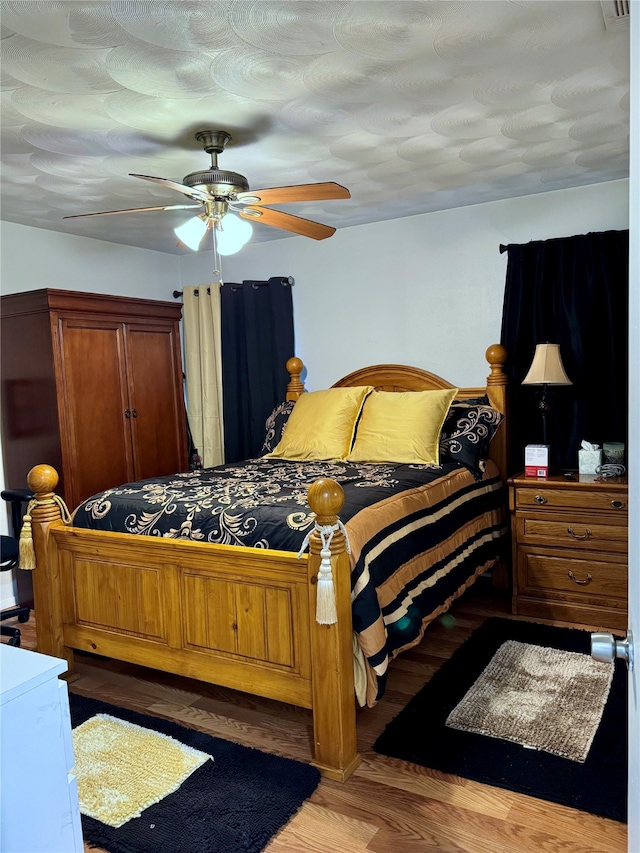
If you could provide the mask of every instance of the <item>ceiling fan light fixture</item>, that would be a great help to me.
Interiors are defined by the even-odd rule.
[[[216,229],[217,247],[220,255],[230,255],[239,251],[251,238],[253,229],[250,223],[246,222],[235,215],[228,213],[221,220]]]
[[[218,168],[217,156],[232,138],[228,131],[204,130],[196,133],[196,138],[211,157],[211,168],[192,172],[184,177],[182,183],[167,178],[130,173],[135,177],[181,193],[198,204],[160,205],[98,212],[63,217],[69,219],[162,210],[198,208],[203,212],[173,230],[181,244],[197,252],[207,230],[211,228],[217,266],[219,262],[216,246],[220,242],[220,254],[232,254],[240,250],[251,237],[251,226],[242,220],[257,219],[267,225],[318,240],[330,237],[337,229],[265,206],[296,202],[321,201],[350,198],[349,190],[334,182],[320,182],[309,184],[268,188],[249,192],[249,183],[244,175]],[[227,217],[229,207],[237,211],[237,217]],[[226,215],[228,220],[227,225],[220,225]]]
[[[181,242],[193,251],[197,251],[204,235],[207,229],[207,222],[200,217],[196,216],[188,220],[184,223],[174,229],[174,232]]]

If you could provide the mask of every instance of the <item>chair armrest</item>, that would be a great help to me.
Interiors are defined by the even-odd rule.
[[[31,490],[25,489],[5,489],[0,492],[0,497],[5,501],[10,503],[23,502],[27,502],[33,498],[34,494]]]

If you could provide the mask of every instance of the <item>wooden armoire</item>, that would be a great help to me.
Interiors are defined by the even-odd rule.
[[[188,456],[179,329],[181,304],[51,289],[44,289],[1,297],[1,350],[2,438],[6,487],[26,488],[26,474],[35,464],[50,463],[60,474],[59,492],[71,510],[93,493],[124,483],[188,470]]]

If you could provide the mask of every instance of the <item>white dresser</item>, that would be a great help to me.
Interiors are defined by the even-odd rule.
[[[23,649],[0,644],[0,731],[1,743],[0,850],[4,853],[82,853],[83,845],[71,732],[67,685],[57,677],[67,669],[66,661]]]

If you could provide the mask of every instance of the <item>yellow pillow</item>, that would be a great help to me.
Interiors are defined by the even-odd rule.
[[[287,423],[283,436],[276,447],[266,458],[278,458],[290,460],[318,460],[345,459],[351,448],[357,420],[366,397],[373,389],[370,385],[346,388],[336,388],[304,393],[296,402]]]
[[[347,459],[354,462],[393,462],[409,464],[439,464],[439,438],[442,425],[458,389],[454,389],[414,392],[373,392],[366,400],[358,427],[354,446]]]

